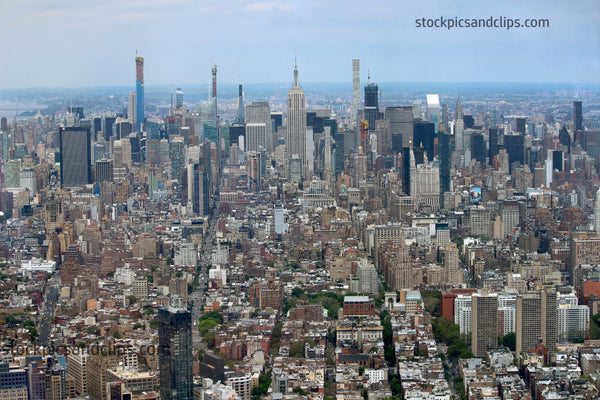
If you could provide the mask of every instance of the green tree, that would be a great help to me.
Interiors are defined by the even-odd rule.
[[[100,328],[97,326],[94,325],[87,327],[85,330],[86,333],[95,335],[99,335],[100,333]]]
[[[461,399],[462,400],[467,400],[467,398],[463,381],[459,374],[453,378],[454,384],[454,386],[459,395]]]
[[[300,341],[294,342],[294,343],[290,345],[289,352],[289,356],[295,358],[304,358],[305,353],[304,350],[304,341]]]
[[[282,322],[279,322],[274,326],[273,331],[271,337],[271,344],[272,356],[275,357],[278,355],[279,351],[281,335],[283,324]]]
[[[324,386],[324,400],[332,399],[334,400],[336,397],[336,386],[335,382],[325,381]]]
[[[207,320],[201,321],[198,325],[198,329],[200,333],[200,335],[204,336],[210,330],[220,325],[215,320],[209,319]]]
[[[29,333],[30,339],[33,343],[37,339],[39,335],[37,330],[35,327],[31,326],[29,327],[27,327]]]
[[[403,395],[403,391],[402,384],[400,377],[396,374],[395,374],[391,376],[390,383],[390,387],[393,395],[397,396],[401,396]]]
[[[460,358],[470,358],[474,357],[467,343],[466,337],[461,337],[460,332],[460,327],[443,317],[438,317],[431,320],[435,340],[444,343],[448,346],[448,351],[447,351],[450,361],[454,362]]]
[[[132,295],[128,295],[130,296],[127,296],[127,300],[130,306],[132,306],[136,303],[137,299],[136,296]]]
[[[217,322],[220,326],[223,322],[223,316],[217,311],[212,311],[202,315],[199,320],[199,322],[201,322],[207,320],[213,320]]]
[[[216,332],[214,331],[208,331],[203,337],[204,341],[208,348],[213,349],[215,348],[215,342]]]
[[[306,391],[299,387],[295,387],[293,390],[293,392],[298,394],[302,396],[306,396],[310,393]]]
[[[424,303],[425,309],[431,316],[436,317],[440,316],[440,291],[426,291],[424,290],[420,292]]]
[[[383,329],[384,352],[384,356],[387,362],[391,366],[395,366],[396,362],[395,349],[393,342],[393,334],[391,324],[391,319],[388,311],[383,311],[380,316]]]
[[[600,339],[600,315],[596,314],[598,315],[593,315],[590,320],[589,327],[589,335],[590,339],[595,340],[596,340]]]
[[[516,333],[512,332],[511,332],[499,338],[499,343],[503,346],[508,348],[512,351],[516,351]]]
[[[271,375],[270,371],[266,371],[266,373],[259,376],[259,385],[253,388],[251,394],[253,400],[259,400],[261,397],[266,395],[271,384]]]

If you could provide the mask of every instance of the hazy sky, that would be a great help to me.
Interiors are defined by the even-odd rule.
[[[217,63],[219,81],[228,83],[291,82],[295,53],[298,61],[300,82],[351,82],[351,58],[361,59],[361,79],[365,82],[368,69],[374,82],[398,81],[441,82],[456,81],[565,82],[600,83],[600,0],[487,1],[413,0],[258,0],[10,0],[0,0],[0,88],[74,86],[133,85],[135,78],[134,60],[136,49],[145,59],[145,84],[209,84],[210,66]],[[480,18],[497,17],[550,19],[550,28],[522,29],[483,28],[473,29],[416,28],[416,18],[441,18]]]

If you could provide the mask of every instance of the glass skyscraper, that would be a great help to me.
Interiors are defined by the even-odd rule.
[[[168,308],[159,309],[158,317],[159,321],[159,356],[160,378],[160,394],[162,400],[193,400],[193,374],[191,313],[182,309]]]
[[[86,185],[91,183],[91,146],[90,131],[89,127],[62,127],[59,132],[60,150],[61,161],[60,162],[60,169],[61,183],[62,187],[77,187]]]
[[[143,57],[135,57],[136,65],[136,125],[137,132],[141,131],[141,128],[144,121],[144,74],[143,69],[144,65],[144,61]]]

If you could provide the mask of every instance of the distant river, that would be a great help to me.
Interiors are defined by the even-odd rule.
[[[34,103],[22,102],[16,102],[6,101],[2,100],[4,101],[0,101],[0,117],[5,117],[11,122],[16,114],[20,114],[27,111],[33,111],[37,112],[38,109],[44,109],[48,106]],[[18,120],[30,118],[28,117],[17,117]]]

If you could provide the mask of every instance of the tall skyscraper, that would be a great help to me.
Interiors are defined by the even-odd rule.
[[[438,133],[443,131],[444,132],[449,132],[449,119],[448,104],[444,103],[442,106],[442,119],[441,124],[438,128]]]
[[[504,135],[504,147],[509,157],[509,164],[510,172],[512,172],[513,167],[513,163],[518,162],[521,166],[525,164],[525,137],[522,135]]]
[[[136,100],[136,92],[134,91],[130,91],[129,95],[128,104],[128,118],[132,125],[136,127],[137,127],[137,123],[136,112],[137,112],[136,105],[137,107]]]
[[[493,128],[489,128],[489,145],[488,156],[490,165],[492,165],[494,157],[499,153],[498,134],[498,128],[492,127]]]
[[[358,111],[360,107],[360,61],[357,57],[352,60],[352,67],[353,89],[353,94],[351,108],[351,118],[353,124],[357,122]]]
[[[365,92],[364,109],[364,119],[368,121],[368,130],[375,130],[375,121],[380,118],[379,106],[378,101],[378,84],[370,82],[364,88]]]
[[[297,65],[295,62],[294,73],[294,82],[288,93],[287,104],[287,137],[286,139],[287,153],[290,159],[297,157],[301,160],[302,166],[302,173],[305,173],[307,169],[306,144],[306,105],[304,91],[298,81],[298,72]],[[303,178],[307,178],[305,175]]]
[[[582,103],[582,101],[574,101],[573,104],[573,127],[574,131],[581,130],[583,130]]]
[[[244,106],[243,91],[241,83],[239,86],[238,105],[238,110],[236,118],[235,123],[241,124],[245,122],[245,108]]]
[[[401,147],[413,147],[413,133],[414,129],[413,118],[413,111],[412,106],[394,106],[385,108],[385,119],[390,121],[390,125],[392,140],[392,142],[394,137],[400,137]],[[383,155],[387,155],[384,152]]]
[[[103,129],[102,127],[104,139],[108,143],[113,135],[113,131],[115,123],[117,118],[113,116],[106,116],[104,120]],[[137,103],[137,97],[136,99],[136,105]]]
[[[392,138],[391,125],[389,120],[377,120],[375,128],[375,134],[377,138],[377,151],[378,155],[383,155],[383,156],[391,154],[392,150]]]
[[[195,215],[202,216],[206,215],[206,210],[209,205],[206,201],[206,194],[209,189],[208,173],[204,169],[204,164],[196,163],[186,165],[187,173],[187,195],[188,205]]]
[[[454,159],[453,166],[463,167],[464,147],[464,128],[463,111],[462,106],[460,100],[460,96],[458,96],[455,118],[454,137],[455,142]]]
[[[8,132],[4,131],[0,131],[0,159],[5,160],[9,159],[8,158],[9,140]]]
[[[496,128],[497,123],[496,110],[497,109],[494,109],[490,111],[490,120],[489,127],[490,129],[495,128]]]
[[[251,191],[256,192],[260,191],[261,187],[261,170],[260,166],[261,162],[261,154],[257,151],[247,151],[247,160],[246,167],[248,175],[248,185]]]
[[[59,138],[60,154],[61,158],[60,167],[61,185],[66,188],[71,187],[83,186],[91,183],[91,148],[90,129],[81,127],[61,127],[59,130]]]
[[[159,356],[160,378],[160,394],[162,400],[193,400],[193,376],[192,369],[193,365],[192,352],[192,328],[190,312],[179,309],[169,308],[159,309]]]
[[[487,150],[486,152],[485,141],[482,133],[477,132],[471,136],[471,158],[477,160],[484,168],[486,165],[486,156]]]
[[[555,350],[557,339],[557,296],[554,288],[550,288],[539,292],[529,292],[518,296],[516,306],[516,353],[518,354],[524,351],[528,351],[535,348],[538,344],[542,344],[550,351]]]
[[[260,146],[269,152],[273,151],[273,146],[271,114],[269,104],[269,102],[262,101],[264,102],[253,102],[246,106],[246,147],[245,151],[259,151]]]
[[[136,126],[137,132],[141,131],[142,124],[144,121],[145,112],[144,101],[144,61],[143,57],[137,57],[137,55],[135,59],[136,65],[136,119],[137,117]]]
[[[472,294],[472,315],[471,346],[473,354],[477,357],[484,357],[488,349],[493,348],[497,348],[498,342],[498,323],[497,319],[498,299],[496,294],[487,295],[487,290],[480,294],[476,293]]]
[[[433,161],[435,153],[434,147],[435,137],[435,127],[433,123],[427,122],[415,122],[413,130],[413,148],[423,148],[427,155],[429,161]]]
[[[427,106],[427,113],[426,117],[428,121],[435,124],[435,132],[437,133],[439,129],[440,117],[440,112],[441,112],[440,108],[439,95],[435,94],[426,94]]]
[[[440,178],[440,206],[444,208],[444,193],[451,191],[451,156],[452,152],[451,139],[452,139],[451,135],[441,132],[439,135],[439,154],[440,164],[439,168]]]
[[[411,194],[411,181],[413,178],[411,175],[411,170],[415,164],[414,153],[410,147],[402,147],[402,190],[405,195],[410,196]]]
[[[521,135],[525,135],[526,133],[526,118],[522,117],[519,117],[515,119],[515,129],[517,133]]]
[[[595,195],[594,212],[594,229],[599,235],[600,233],[600,188],[599,188]]]
[[[217,65],[213,65],[212,70],[211,68],[212,76],[212,98],[217,98]]]
[[[111,182],[113,179],[113,160],[109,159],[101,159],[96,161],[95,165],[96,169],[95,179],[96,183],[107,182]]]
[[[181,88],[177,88],[176,91],[176,109],[181,109],[183,106],[183,92]]]

